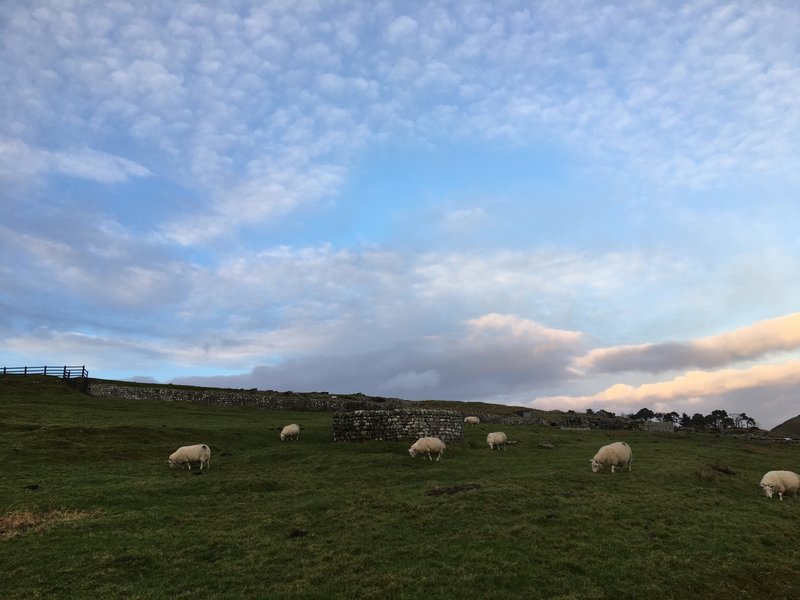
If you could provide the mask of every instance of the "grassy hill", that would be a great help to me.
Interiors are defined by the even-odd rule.
[[[467,428],[465,442],[451,445],[439,464],[408,457],[406,443],[333,444],[330,413],[288,413],[176,403],[124,401],[87,397],[47,378],[0,378],[0,588],[3,598],[326,598],[515,597],[576,599],[599,598],[733,598],[800,598],[800,500],[767,500],[757,486],[767,469],[800,469],[797,446],[701,434],[649,434],[638,432],[572,432],[544,427],[504,427],[510,438],[519,442],[503,452],[490,452],[484,443],[491,424]],[[592,474],[588,462],[598,447],[614,439],[625,439],[634,450],[633,472]],[[170,471],[165,459],[177,446],[200,442],[210,444],[213,454],[209,472]],[[299,442],[279,442],[278,429],[291,421],[303,427]],[[538,447],[546,440],[554,449]]]
[[[800,415],[786,421],[775,427],[771,431],[772,434],[796,438],[800,438]]]

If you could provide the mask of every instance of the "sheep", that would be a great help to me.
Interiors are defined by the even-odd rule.
[[[615,471],[615,467],[622,467],[627,466],[629,471],[631,470],[632,460],[632,452],[630,446],[624,442],[614,442],[614,443],[601,447],[596,454],[593,459],[590,459],[592,471],[596,472],[605,467],[610,467],[613,474]]]
[[[493,432],[488,434],[486,439],[487,443],[491,449],[503,449],[508,442],[507,435],[503,432]]]
[[[288,439],[299,439],[300,427],[296,424],[291,424],[284,427],[283,428],[280,434],[281,441]]]
[[[797,495],[800,491],[800,475],[791,471],[769,471],[761,479],[760,486],[764,493],[768,498],[772,498],[773,494],[777,493],[778,497],[783,501],[783,495]]]
[[[200,463],[200,471],[203,467],[210,468],[211,449],[205,444],[195,444],[197,445],[182,446],[169,456],[168,463],[171,469],[178,465],[186,464],[189,470],[191,470],[191,463]]]
[[[441,439],[434,437],[424,437],[417,440],[409,449],[409,453],[412,457],[416,457],[419,454],[425,454],[431,461],[433,460],[431,456],[432,453],[438,453],[436,461],[438,462],[442,455],[445,451],[446,447],[445,443]]]
[[[480,421],[479,417],[475,416],[469,416],[465,417],[464,422],[466,424],[472,425],[476,425],[480,423]]]

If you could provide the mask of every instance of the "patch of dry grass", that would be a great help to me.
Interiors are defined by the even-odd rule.
[[[73,521],[94,516],[95,512],[89,512],[76,510],[62,509],[42,511],[35,508],[11,511],[0,516],[0,539],[6,539],[32,532],[40,532],[45,531],[52,525],[56,523]]]

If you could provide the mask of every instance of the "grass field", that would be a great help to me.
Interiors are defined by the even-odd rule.
[[[800,499],[765,499],[757,485],[764,472],[773,469],[800,470],[800,450],[795,446],[709,435],[579,432],[537,427],[504,427],[515,444],[503,452],[489,452],[484,436],[498,427],[486,424],[466,429],[464,443],[451,444],[439,464],[409,457],[406,443],[333,444],[330,413],[287,413],[175,403],[134,402],[90,398],[45,378],[0,378],[0,598],[37,598],[609,598],[800,598]],[[633,472],[592,474],[588,461],[599,446],[617,438],[629,442],[634,453]],[[211,470],[200,473],[168,469],[166,458],[177,446],[202,442],[212,446]],[[279,442],[280,426],[297,421],[303,427],[299,442]],[[548,450],[537,445],[545,440],[556,446]]]

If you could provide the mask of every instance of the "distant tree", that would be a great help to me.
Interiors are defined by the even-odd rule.
[[[636,413],[630,416],[634,419],[642,421],[647,421],[651,419],[655,416],[655,413],[651,410],[647,408],[642,408]]]
[[[663,422],[664,420],[664,413],[660,412],[655,412],[654,414],[654,418],[656,421]]]
[[[585,412],[585,414],[590,415],[594,414],[594,413],[593,409],[589,408],[587,408]]]
[[[668,422],[677,423],[679,420],[679,416],[677,412],[671,411],[673,412],[665,413],[662,415],[662,419],[664,422]]]
[[[734,427],[739,428],[747,428],[755,426],[755,420],[747,415],[743,412],[741,413],[734,413],[730,415],[734,423]]]
[[[681,416],[679,421],[681,426],[684,427],[691,427],[692,425],[692,419],[688,414],[684,412]]]
[[[706,428],[706,419],[703,415],[699,413],[695,413],[691,419],[691,426],[698,428]]]
[[[717,410],[713,410],[710,414],[705,416],[705,420],[706,426],[710,427],[723,428],[725,425],[726,421],[729,417],[728,416],[727,411],[718,409]]]

